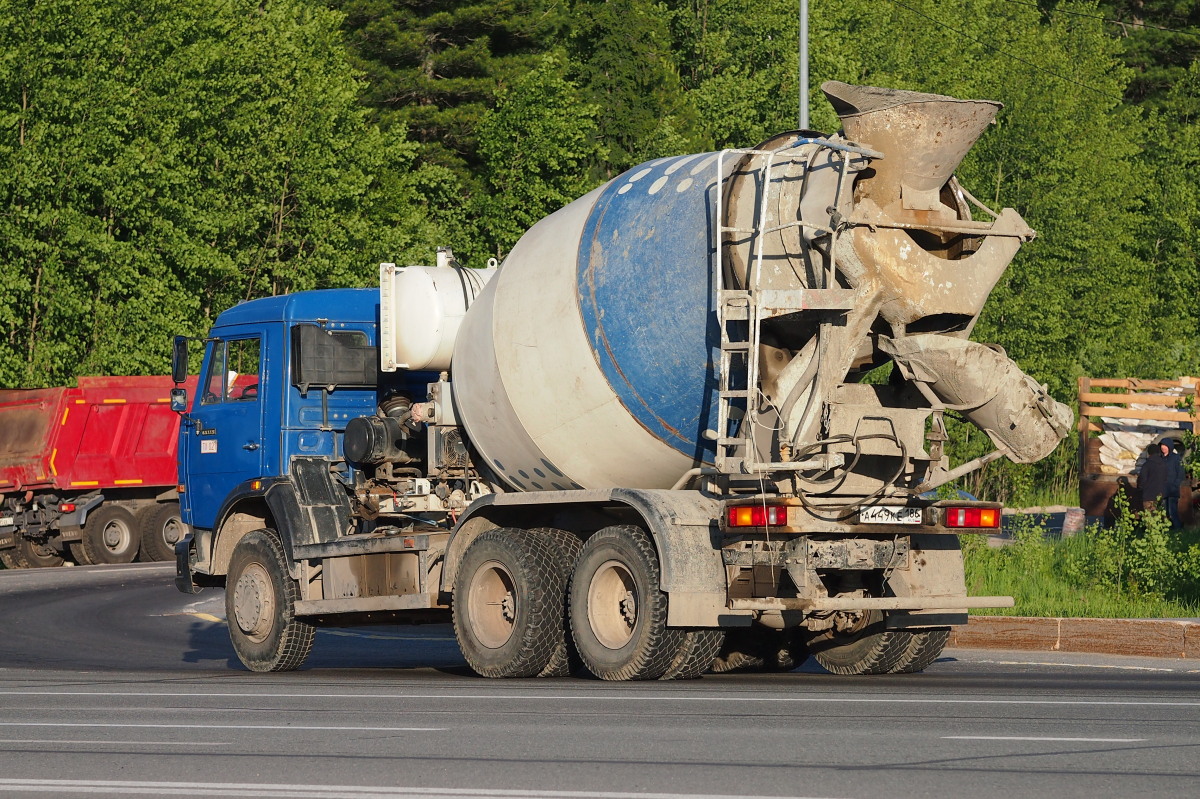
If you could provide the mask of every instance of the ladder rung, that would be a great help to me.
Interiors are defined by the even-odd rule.
[[[746,351],[750,349],[750,342],[742,341],[728,341],[721,344],[721,350],[728,351]]]
[[[753,391],[746,389],[741,389],[737,390],[722,390],[718,392],[721,398],[747,398],[753,395]]]

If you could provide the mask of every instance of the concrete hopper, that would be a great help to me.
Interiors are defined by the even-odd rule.
[[[939,95],[846,84],[836,80],[822,83],[822,89],[842,121],[848,139],[886,154],[884,158],[873,163],[874,176],[860,182],[862,195],[870,198],[886,211],[895,213],[899,210],[936,210],[939,206],[939,193],[974,143],[1003,105],[995,101],[963,100]]]

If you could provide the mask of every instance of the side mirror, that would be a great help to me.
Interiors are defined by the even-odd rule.
[[[181,388],[173,388],[170,393],[170,404],[171,410],[177,413],[184,413],[187,409],[187,393],[185,389]]]
[[[171,369],[172,381],[177,384],[185,382],[188,376],[188,337],[179,335],[174,337],[173,342]],[[174,392],[172,392],[173,403],[174,405]]]

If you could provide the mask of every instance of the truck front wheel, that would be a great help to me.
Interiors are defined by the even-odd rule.
[[[667,596],[661,591],[659,562],[654,546],[646,532],[633,526],[615,526],[598,530],[584,544],[572,577],[570,597],[570,619],[573,638],[581,660],[592,673],[604,680],[651,680],[664,676],[686,646],[686,631],[667,627]],[[712,651],[714,657],[720,641]]]
[[[294,606],[299,594],[298,584],[290,575],[282,543],[275,531],[262,529],[249,532],[235,547],[226,581],[225,606],[231,641],[240,660],[248,669],[258,672],[291,671],[302,665],[312,650],[316,628],[295,618]]]
[[[468,664],[476,673],[486,677],[525,677],[538,675],[550,662],[561,639],[561,616],[566,577],[561,558],[549,537],[538,532],[501,527],[484,533],[469,544],[459,568],[453,604],[453,625],[460,648]]]
[[[105,504],[87,517],[80,546],[82,553],[81,565],[100,564],[122,564],[132,562],[137,554],[140,541],[134,516],[127,510],[119,506]]]

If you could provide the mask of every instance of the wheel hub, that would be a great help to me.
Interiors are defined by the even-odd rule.
[[[262,641],[271,630],[274,614],[274,593],[270,584],[269,576],[262,565],[256,563],[250,565],[237,580],[234,591],[234,609],[235,621],[241,631],[254,641]]]
[[[505,565],[497,561],[488,561],[475,572],[468,588],[468,611],[472,633],[482,646],[495,650],[508,642],[514,631],[518,610],[518,600],[513,577]]]
[[[164,524],[162,532],[164,541],[172,547],[182,538],[181,531],[182,521],[176,517],[172,517]]]
[[[600,643],[607,648],[617,650],[628,644],[638,623],[638,600],[636,584],[632,574],[624,563],[614,560],[605,562],[593,575],[588,589],[588,616],[592,631]]]
[[[127,532],[119,522],[110,522],[104,528],[102,534],[102,541],[106,548],[116,551],[123,548],[123,544]]]

